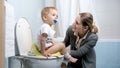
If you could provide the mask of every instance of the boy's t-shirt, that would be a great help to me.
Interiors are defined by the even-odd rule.
[[[40,38],[43,33],[46,33],[48,35],[46,39],[46,47],[48,47],[52,45],[51,41],[52,39],[53,38],[54,38],[55,31],[51,28],[49,24],[45,23],[43,23],[40,28],[37,34],[37,43],[36,43],[39,50],[41,50]]]

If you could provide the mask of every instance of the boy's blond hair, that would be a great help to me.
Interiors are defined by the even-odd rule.
[[[58,10],[54,7],[47,7],[43,8],[43,10],[41,12],[41,17],[44,22],[43,16],[46,16],[48,14],[50,14],[48,13],[52,10],[56,10],[56,11]]]

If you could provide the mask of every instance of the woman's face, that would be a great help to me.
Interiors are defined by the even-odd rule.
[[[50,12],[47,16],[47,20],[51,26],[52,24],[53,26],[54,22],[53,20],[58,18],[58,14],[56,10],[50,10]]]
[[[80,15],[78,15],[75,20],[73,24],[73,31],[80,34],[83,33],[83,28]]]

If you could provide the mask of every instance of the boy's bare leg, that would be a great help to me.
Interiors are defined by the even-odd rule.
[[[67,51],[65,47],[64,43],[58,43],[54,45],[46,50],[46,52],[50,53],[51,54],[58,52],[61,52],[63,54]]]

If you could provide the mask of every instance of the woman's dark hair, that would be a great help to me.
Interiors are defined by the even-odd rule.
[[[94,25],[93,21],[93,17],[91,13],[85,12],[83,13],[79,13],[80,17],[81,17],[82,25],[84,26],[88,26],[91,32],[97,33],[98,32],[98,28]]]

